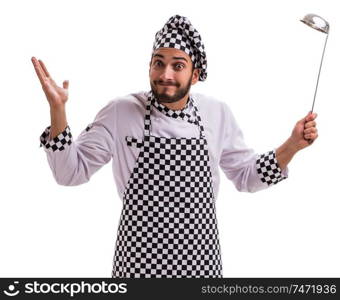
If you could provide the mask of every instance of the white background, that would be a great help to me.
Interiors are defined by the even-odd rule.
[[[43,59],[58,84],[67,78],[70,82],[70,95],[67,107],[67,118],[75,137],[93,120],[97,112],[113,98],[142,90],[149,90],[148,67],[154,35],[173,14],[186,15],[200,33],[205,44],[208,60],[208,79],[194,86],[192,90],[214,96],[228,103],[244,133],[246,143],[260,153],[279,146],[288,138],[295,123],[306,115],[311,108],[315,86],[325,35],[306,26],[299,21],[306,13],[316,13],[327,19],[331,26],[315,107],[318,117],[319,139],[310,147],[299,152],[289,165],[289,179],[269,189],[256,193],[239,193],[221,172],[221,187],[217,201],[217,209],[225,277],[315,277],[340,276],[339,209],[339,91],[339,8],[336,1],[286,1],[252,0],[226,1],[64,1],[1,1],[0,8],[0,74],[1,94],[0,125],[1,131],[0,164],[0,277],[110,277],[118,222],[122,204],[116,192],[111,169],[111,162],[94,174],[89,183],[74,187],[59,186],[54,180],[43,149],[39,147],[39,136],[50,123],[49,108],[30,60],[32,56]]]

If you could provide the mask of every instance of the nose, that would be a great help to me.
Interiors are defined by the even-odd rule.
[[[163,72],[161,73],[160,78],[163,81],[170,81],[174,79],[173,73],[174,73],[171,67],[172,66],[167,66],[163,68]]]

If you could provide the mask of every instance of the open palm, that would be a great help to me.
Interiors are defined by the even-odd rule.
[[[52,109],[53,108],[58,108],[64,106],[68,98],[68,89],[69,83],[66,79],[63,83],[63,87],[59,87],[52,78],[49,73],[45,65],[42,60],[38,60],[34,57],[32,57],[32,62],[34,66],[35,70],[47,99]]]

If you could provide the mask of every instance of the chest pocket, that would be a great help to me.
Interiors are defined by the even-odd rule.
[[[138,139],[130,136],[126,136],[125,139],[128,146],[139,148],[142,147],[143,143],[143,140],[142,139]]]

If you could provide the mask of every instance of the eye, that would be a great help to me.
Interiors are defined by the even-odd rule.
[[[157,59],[154,63],[154,67],[155,65],[157,67],[162,65],[163,64],[162,61],[158,60]]]
[[[184,67],[184,65],[180,63],[176,63],[178,64],[175,64],[175,68],[178,70],[182,70]]]

